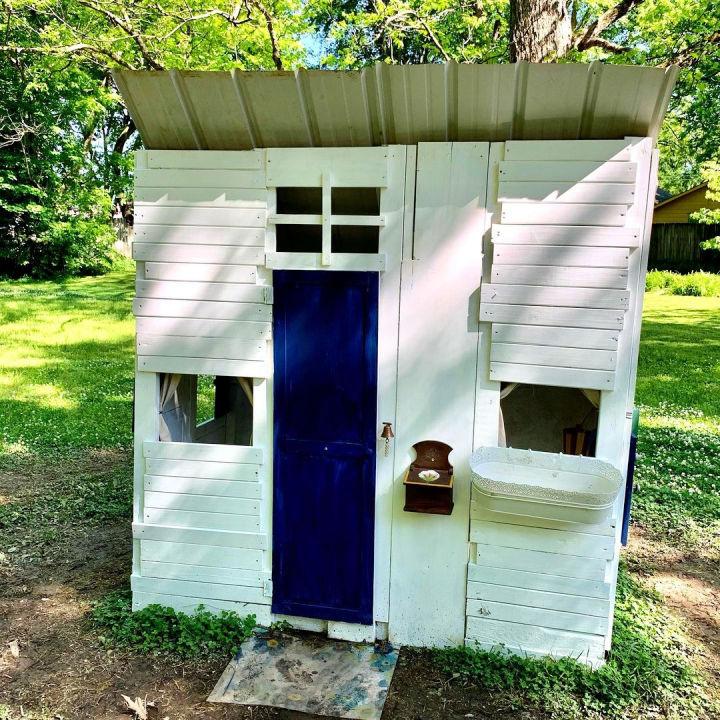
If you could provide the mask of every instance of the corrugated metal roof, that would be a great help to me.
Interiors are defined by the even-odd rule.
[[[115,81],[148,149],[249,149],[257,147],[363,146],[390,144],[413,144],[420,141],[538,139],[607,139],[628,136],[657,136],[678,71],[673,67],[668,69],[596,64],[533,64],[477,65],[473,64],[389,65],[380,63],[360,71],[347,72],[316,70],[243,72],[147,71],[116,70]]]

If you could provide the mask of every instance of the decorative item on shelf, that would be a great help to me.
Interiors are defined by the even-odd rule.
[[[416,452],[416,458],[407,471],[404,481],[406,496],[404,510],[410,512],[450,515],[453,509],[453,468],[449,461],[449,455],[453,448],[443,442],[429,440],[416,443],[413,447]]]

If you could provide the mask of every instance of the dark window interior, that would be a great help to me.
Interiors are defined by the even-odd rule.
[[[276,248],[277,252],[307,252],[318,253],[322,251],[322,229],[321,225],[294,225],[278,224],[276,227]]]
[[[355,188],[333,187],[331,191],[331,211],[333,215],[369,215],[367,216],[379,215],[380,211],[380,188]]]
[[[322,214],[322,189],[318,187],[278,187],[276,190],[276,212],[279,214]]]
[[[331,252],[336,253],[369,253],[373,254],[379,252],[379,227],[375,226],[333,226],[331,238]]]

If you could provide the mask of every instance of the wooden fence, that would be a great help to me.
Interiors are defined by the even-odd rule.
[[[684,224],[673,224],[656,224],[652,226],[651,242],[649,256],[649,268],[687,272],[702,270],[713,272],[720,272],[720,250],[706,250],[701,247],[701,243],[706,240],[720,235],[720,225]]]

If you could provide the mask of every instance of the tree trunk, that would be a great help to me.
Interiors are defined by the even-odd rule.
[[[560,57],[567,53],[571,46],[572,36],[571,19],[567,9],[565,0],[510,0],[510,58],[512,62],[520,61],[541,62],[549,58]]]

